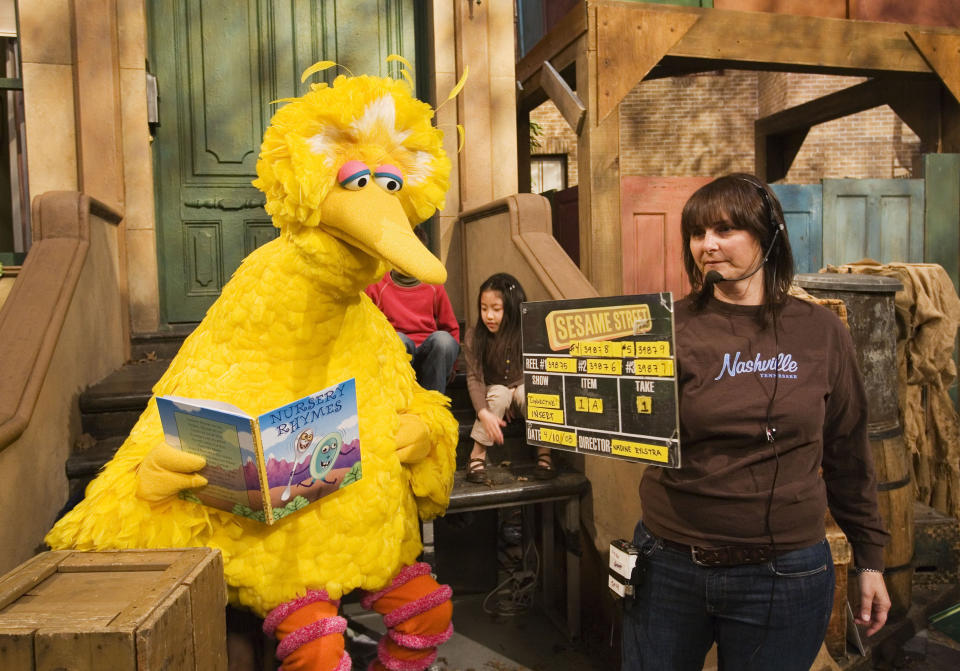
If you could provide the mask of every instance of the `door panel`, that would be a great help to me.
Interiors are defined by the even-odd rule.
[[[623,292],[627,294],[672,291],[677,299],[685,295],[691,290],[682,264],[682,240],[680,221],[683,205],[696,189],[713,179],[709,177],[644,177],[628,176],[621,178],[621,211],[623,262]]]
[[[925,240],[925,261],[940,264],[951,278],[955,289],[960,288],[958,281],[960,274],[960,218],[960,154],[926,154],[924,158],[925,192],[925,222],[924,226]]]
[[[785,185],[773,184],[772,188],[781,204],[795,263],[795,273],[816,273],[822,266],[822,185]]]
[[[924,180],[890,179],[824,179],[823,184],[823,260],[825,264],[839,265],[869,258],[884,263],[896,261],[915,263],[924,261],[923,240]]]
[[[251,185],[262,135],[275,108],[271,101],[304,93],[308,86],[299,82],[301,72],[319,60],[333,60],[353,73],[399,76],[399,63],[385,63],[387,55],[398,52],[416,66],[414,0],[196,0],[155,0],[149,3],[152,71],[158,76],[160,121],[154,147],[162,318],[166,323],[199,321],[245,255],[278,235],[263,207],[264,196]],[[342,69],[332,68],[313,77],[331,82]]]

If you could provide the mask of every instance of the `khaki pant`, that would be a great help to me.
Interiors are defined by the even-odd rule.
[[[491,412],[502,420],[508,408],[512,405],[518,410],[521,418],[525,411],[525,399],[524,384],[511,388],[501,385],[489,385],[486,390],[486,397],[487,405]],[[481,422],[477,419],[470,434],[471,438],[480,444],[488,447],[492,445],[493,441],[487,434]]]

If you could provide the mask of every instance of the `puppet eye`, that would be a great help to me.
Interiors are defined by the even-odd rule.
[[[386,164],[378,167],[374,175],[374,179],[380,187],[389,192],[398,192],[403,187],[403,178],[400,169],[392,165]]]
[[[371,173],[368,167],[360,161],[352,160],[345,163],[340,169],[337,177],[338,181],[343,188],[350,190],[359,190],[365,187],[369,183]]]

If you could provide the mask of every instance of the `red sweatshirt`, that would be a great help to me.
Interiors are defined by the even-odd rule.
[[[368,286],[365,291],[374,303],[386,316],[395,330],[406,335],[418,346],[432,333],[439,330],[448,331],[459,343],[459,327],[448,296],[443,286],[419,283],[411,287],[402,286],[393,281],[389,271],[378,283]]]

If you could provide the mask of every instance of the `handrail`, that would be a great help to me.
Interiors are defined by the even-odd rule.
[[[11,292],[0,311],[0,445],[0,452],[18,439],[27,427],[35,408],[90,247],[90,216],[97,217],[111,224],[119,224],[123,215],[83,193],[60,191],[41,194],[32,202],[33,243]]]
[[[481,282],[495,272],[506,271],[516,275],[525,290],[528,300],[550,300],[593,297],[598,295],[597,291],[552,235],[550,203],[544,196],[519,193],[461,212],[460,219],[464,276],[463,286],[466,323],[471,325],[476,319],[476,298]]]

